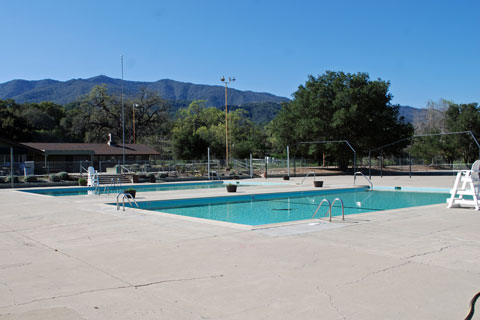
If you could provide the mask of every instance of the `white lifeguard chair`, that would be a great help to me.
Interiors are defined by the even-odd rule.
[[[480,210],[479,203],[480,177],[479,178],[480,168],[480,160],[478,160],[473,163],[471,170],[462,170],[457,173],[456,179],[453,187],[450,191],[451,196],[447,201],[447,208],[451,208],[457,206],[462,206],[473,207],[477,210]],[[471,199],[465,199],[465,195],[473,198]]]
[[[98,172],[91,166],[89,166],[87,171],[88,171],[87,187],[88,186],[97,186],[99,185],[99,181]]]

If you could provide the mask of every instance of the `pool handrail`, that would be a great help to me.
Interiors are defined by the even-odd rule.
[[[327,202],[328,203],[330,219],[331,219],[331,204],[329,200],[325,198],[323,199],[322,199],[317,207],[317,208],[312,217],[312,219],[314,219],[317,213],[321,207],[324,202]]]
[[[335,198],[331,204],[330,211],[330,215],[329,219],[331,223],[332,217],[332,211],[333,205],[336,203],[334,202],[340,201],[342,210],[342,220],[344,220],[344,205],[343,201],[339,198]]]
[[[362,176],[365,180],[366,179],[370,186],[370,189],[373,190],[373,184],[371,180],[365,176],[362,172],[359,171],[354,173],[354,185],[356,185],[356,177],[358,174]]]
[[[139,208],[139,206],[134,197],[129,193],[128,193],[121,192],[117,194],[116,201],[117,207],[117,211],[119,210],[120,204],[118,199],[120,195],[122,195],[123,207],[123,211],[125,211],[125,200],[126,198],[129,204],[131,208],[132,206],[130,199],[132,199],[137,208]]]
[[[315,172],[313,171],[308,172],[307,174],[303,179],[298,185],[303,185],[303,184],[307,177],[311,174],[313,174],[314,180],[315,182]]]

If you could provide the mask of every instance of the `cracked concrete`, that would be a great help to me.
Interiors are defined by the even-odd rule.
[[[442,205],[388,211],[346,217],[348,223],[301,224],[252,231],[223,223],[213,223],[151,212],[131,210],[123,212],[103,203],[112,201],[111,197],[46,197],[8,190],[0,190],[0,320],[66,319],[361,319],[460,319],[467,312],[470,299],[480,288],[480,213],[470,209],[447,209]],[[430,187],[450,187],[455,177],[374,178],[374,185]],[[224,189],[144,193],[144,199],[161,199],[224,195]],[[322,177],[327,187],[351,185],[352,176]],[[242,192],[273,192],[274,186],[244,188]],[[307,186],[280,186],[281,191],[312,189]]]

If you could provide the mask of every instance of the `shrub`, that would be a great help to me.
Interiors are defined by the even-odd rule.
[[[68,181],[69,179],[69,174],[66,172],[60,172],[56,175],[58,175],[60,179],[64,181]]]
[[[155,181],[156,183],[156,177],[154,173],[148,173],[146,176],[146,177],[149,181],[150,182],[154,183]]]
[[[61,180],[59,176],[55,174],[49,176],[49,180],[52,182],[60,182]]]
[[[79,178],[78,181],[79,185],[82,186],[86,186],[87,184],[87,180],[84,178]]]
[[[7,183],[11,183],[11,176],[7,176],[4,181]],[[17,176],[13,176],[13,183],[18,183],[19,181],[18,177]]]
[[[29,175],[25,177],[24,182],[31,183],[36,182],[38,181],[36,177],[37,176],[31,175]]]
[[[136,190],[132,188],[127,188],[129,189],[125,189],[124,192],[125,194],[129,193],[128,194],[132,195],[133,198],[137,197],[136,196]]]

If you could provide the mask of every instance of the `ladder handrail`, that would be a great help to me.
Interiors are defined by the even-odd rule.
[[[359,174],[365,179],[366,179],[369,184],[371,189],[373,190],[373,184],[371,180],[365,176],[362,172],[359,171],[354,173],[354,186],[356,183],[356,178],[357,174]]]
[[[329,215],[329,222],[333,221],[332,220],[332,209],[335,202],[340,201],[342,210],[342,220],[344,220],[344,205],[343,201],[339,198],[335,198],[331,203],[328,199],[324,198],[324,200],[323,198],[317,207],[317,208],[315,212],[312,217],[313,220],[324,202],[327,202],[329,207],[328,213]]]
[[[344,205],[343,201],[339,198],[335,198],[333,202],[331,203],[330,214],[330,221],[331,223],[332,215],[332,208],[335,203],[335,202],[340,201],[342,210],[342,220],[344,220]]]
[[[313,174],[314,178],[314,182],[315,180],[315,172],[311,171],[307,173],[307,174],[301,182],[301,183],[298,184],[301,185],[302,185],[306,179],[310,174]]]
[[[329,200],[325,198],[321,200],[321,201],[317,207],[317,208],[312,217],[312,219],[314,219],[317,213],[324,202],[327,202],[329,207],[329,213],[331,218],[331,204]]]
[[[117,210],[119,210],[120,203],[119,202],[118,198],[121,194],[122,195],[123,209],[124,212],[125,210],[125,200],[126,198],[129,204],[131,208],[132,207],[132,203],[131,203],[130,199],[132,199],[136,207],[139,208],[139,206],[134,197],[129,193],[119,192],[121,193],[118,193],[116,198]]]

